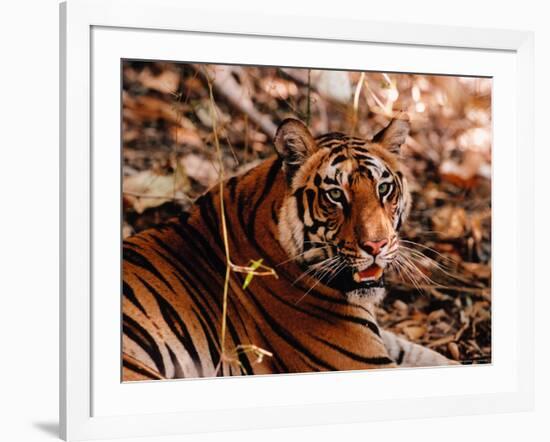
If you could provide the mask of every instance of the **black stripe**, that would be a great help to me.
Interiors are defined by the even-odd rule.
[[[361,163],[365,163],[369,166],[373,167],[377,170],[380,170],[380,165],[371,158],[368,158],[361,161],[363,162]]]
[[[125,360],[123,360],[123,366],[132,371],[152,380],[157,380],[161,379],[157,376],[155,376],[151,373],[144,369],[129,361]]]
[[[238,181],[236,176],[234,176],[227,181],[227,187],[229,190],[229,194],[231,202],[235,202],[236,187],[237,188]]]
[[[244,307],[240,308],[237,304],[238,299],[235,299],[235,297],[228,297],[230,304],[233,308],[233,312],[241,326],[246,336],[248,343],[253,344],[253,340],[250,338],[247,327],[241,315],[241,311],[246,311]],[[247,361],[247,363],[250,363],[249,355],[246,353],[239,354],[239,358],[245,358]],[[247,317],[253,322],[256,330],[261,333],[257,324],[251,316]],[[253,374],[253,366],[250,365],[252,372],[248,371],[247,370],[247,374]],[[243,340],[241,337],[240,341],[243,342]],[[240,359],[242,364],[243,359]],[[265,342],[269,342],[266,339]]]
[[[324,308],[320,306],[311,304],[311,306],[316,309],[323,312],[328,314],[339,318],[343,320],[362,325],[367,327],[375,334],[380,337],[380,332],[378,326],[373,322],[367,319],[351,315],[344,314],[333,311],[329,309]]]
[[[320,187],[322,183],[322,179],[318,172],[316,174],[314,180],[314,182],[315,186]]]
[[[301,361],[312,371],[316,372],[320,372],[321,370],[320,368],[315,366],[308,361],[301,355],[300,354],[298,355]]]
[[[207,323],[197,311],[194,307],[192,310],[195,315],[199,321],[204,335],[206,338],[210,357],[213,365],[215,366],[220,359],[220,352],[218,348],[217,343],[212,336],[215,336],[217,339],[217,332],[210,329],[214,326],[211,322]],[[201,307],[198,308],[201,310]]]
[[[272,221],[276,224],[274,225],[278,225],[278,214],[275,207],[276,205],[276,204],[274,201],[271,207],[271,213]]]
[[[305,188],[306,187],[300,187],[294,192],[294,196],[296,200],[297,206],[297,210],[299,219],[302,221],[304,220],[304,216],[305,208],[303,202],[303,195]]]
[[[342,347],[325,340],[325,339],[312,335],[311,336],[316,340],[323,343],[329,347],[346,356],[356,361],[361,362],[368,364],[375,365],[383,365],[390,364],[394,362],[389,358],[384,356],[382,357],[366,357],[352,352]]]
[[[221,282],[217,286],[215,274],[219,276],[219,273],[210,275],[205,278],[206,272],[200,272],[205,268],[210,269],[208,261],[205,265],[199,265],[196,254],[195,255],[194,266],[187,266],[182,262],[184,261],[177,258],[176,252],[165,243],[165,247],[162,250],[154,249],[158,256],[164,260],[168,266],[175,270],[171,273],[176,276],[178,272],[185,274],[191,287],[200,294],[206,290],[209,293],[216,293],[219,288],[221,288]],[[200,283],[204,288],[203,290],[199,290],[195,283],[194,285],[192,281],[193,280]],[[176,255],[176,260],[174,260],[164,252],[170,253],[172,257]],[[159,243],[163,243],[164,242],[156,237]],[[172,290],[172,292],[177,294],[177,291]]]
[[[237,332],[235,327],[228,314],[226,320],[227,329],[231,337],[234,342],[235,346],[241,345],[243,343]],[[239,352],[238,354],[238,358],[245,370],[245,373],[253,373],[253,369],[247,356],[245,353]]]
[[[145,256],[134,250],[133,250],[126,245],[123,249],[123,260],[128,262],[149,272],[155,276],[163,282],[170,290],[174,291],[172,286],[166,279],[158,270]]]
[[[203,222],[217,244],[221,244],[223,240],[221,235],[220,230],[218,223],[218,214],[215,209],[213,202],[213,196],[212,192],[208,192],[208,193],[202,196],[198,201],[199,208]]]
[[[227,182],[227,186],[229,190],[229,194],[228,201],[226,201],[228,198],[224,199],[225,206],[226,208],[231,206],[235,204],[236,193],[238,182],[237,177],[233,177]],[[237,246],[240,242],[236,232],[232,227],[231,216],[226,216],[226,223],[230,241]],[[218,206],[218,210],[216,212],[217,216],[221,211],[221,206]],[[226,215],[230,215],[226,211]],[[224,198],[225,198],[225,191],[224,193]]]
[[[372,156],[369,152],[368,154],[368,150],[355,148],[353,155],[356,159],[361,160],[368,160],[372,159]]]
[[[374,178],[370,169],[367,167],[360,165],[357,170],[360,174],[365,175],[371,180],[375,179]]]
[[[270,192],[280,170],[281,170],[282,160],[278,157],[271,166],[268,172],[263,189],[260,195],[256,200],[254,205],[248,216],[249,220],[246,228],[247,238],[256,248],[263,255],[270,255],[263,253],[263,250],[256,240],[255,233],[256,213],[268,193]]]
[[[403,361],[405,354],[405,352],[402,348],[399,353],[398,357],[396,361],[396,362],[399,366]]]
[[[239,223],[243,231],[246,231],[246,223],[244,219],[245,213],[245,205],[248,199],[246,196],[245,192],[242,192],[238,195],[237,200],[237,215]]]
[[[189,276],[185,281],[176,274],[177,278],[186,288],[186,292],[193,300],[193,301],[202,312],[205,318],[209,318],[197,297],[193,293],[212,293],[212,289],[208,289],[201,291],[191,282]],[[236,345],[240,343],[239,337],[229,317],[227,319],[227,326],[229,333]],[[239,356],[240,361],[248,372],[252,372],[252,367],[246,356],[241,353]],[[198,266],[192,267],[188,266],[184,266],[180,269],[185,273],[189,275],[189,272],[195,272],[202,269]],[[186,239],[199,239],[203,237],[197,232],[197,235],[194,235]],[[198,278],[204,285],[203,278],[207,273],[203,272],[202,271]],[[215,353],[214,361],[218,361],[220,357],[219,352],[216,348]],[[208,250],[208,248],[198,248],[201,254],[204,254],[204,250]],[[208,342],[212,353],[213,348],[215,347],[212,342]],[[218,260],[219,260],[216,255],[211,253],[209,256]],[[193,291],[189,289],[188,284],[192,286]],[[208,281],[212,281],[212,277],[208,277]],[[216,331],[213,335],[217,336]],[[210,337],[205,333],[208,339]],[[190,225],[188,227],[192,229]]]
[[[177,271],[172,273],[184,288],[186,293],[191,299],[205,318],[209,318],[213,315],[208,314],[199,299],[194,293],[201,294],[211,293],[212,289],[205,287],[202,291],[193,283],[189,271],[194,270],[200,270],[201,266],[192,267],[183,265],[180,259],[177,258],[173,261],[178,264],[179,273],[187,274],[184,280]],[[213,361],[219,361],[220,355],[212,336],[217,337],[217,333],[212,324],[211,320],[204,321],[197,311],[193,308],[193,312],[198,319],[200,323],[207,341],[211,357]],[[198,232],[194,235],[184,234],[185,231],[182,225],[174,225],[174,231],[182,236],[182,239],[187,240],[194,239],[198,238],[204,242],[202,248],[198,247],[193,248],[200,251],[203,256],[204,254],[203,250],[212,250],[206,244],[206,242]],[[178,252],[174,251],[172,247],[157,237],[152,235],[151,237],[154,241],[168,252],[177,257]],[[208,258],[217,258],[215,254],[209,253]],[[194,230],[189,224],[184,228]],[[195,255],[195,260],[199,257]],[[207,280],[212,281],[212,277]],[[157,251],[158,255],[162,255]],[[213,264],[209,261],[208,264]]]
[[[326,184],[339,184],[339,182],[335,179],[331,178],[327,176],[325,176],[323,180]]]
[[[225,219],[226,223],[226,229],[228,233],[230,242],[234,245],[235,248],[238,248],[242,240],[242,235],[237,231],[238,227],[234,228],[234,223],[232,222],[232,218],[226,210],[226,215],[227,215]],[[228,201],[230,202],[224,200],[226,208],[233,204],[233,201]],[[219,245],[221,249],[225,249],[225,244],[224,244],[222,238],[222,243]],[[225,258],[225,250],[222,252]]]
[[[315,138],[318,141],[322,141],[328,139],[335,140],[333,141],[340,140],[348,138],[346,137],[348,136],[341,132],[330,132],[321,135]]]
[[[158,305],[163,318],[171,330],[189,353],[195,366],[198,368],[199,374],[202,377],[202,368],[200,365],[200,357],[195,345],[194,345],[191,334],[176,310],[158,291],[144,280],[138,276],[138,278],[156,299]]]
[[[178,220],[181,224],[186,224],[188,220],[190,215],[189,212],[183,212],[179,215]]]
[[[331,145],[333,146],[328,146],[331,150],[330,149],[330,153],[334,155],[346,150],[346,146],[345,143],[336,143]]]
[[[280,357],[273,351],[272,361],[280,366],[280,373],[288,373],[289,371],[288,367],[284,363]],[[254,323],[255,329],[258,333],[264,342],[269,343],[270,341],[259,326],[254,316],[248,315],[248,319]],[[234,308],[237,316],[243,326],[243,330],[244,329],[250,342],[252,342],[249,336],[245,325],[240,313],[243,309],[239,309],[235,304]],[[239,277],[239,275],[235,274],[235,278],[236,278],[239,286],[241,286],[244,281],[244,277]],[[232,301],[233,297],[229,297],[230,301]],[[248,373],[254,373],[253,372]]]
[[[206,305],[210,311],[209,313],[201,301],[201,297],[196,294],[209,293],[208,289],[201,291],[198,290],[189,277],[183,279],[179,274],[175,274],[176,278],[185,289],[186,293],[191,299],[195,307],[191,309],[193,313],[199,322],[207,342],[210,357],[214,366],[220,358],[220,353],[217,345],[218,333],[215,327],[212,317],[217,316],[208,303]]]
[[[260,302],[259,302],[251,292],[251,296],[249,297],[260,311],[268,324],[275,333],[294,348],[300,351],[312,361],[328,370],[335,371],[336,369],[327,362],[318,357],[305,347],[299,340],[283,327],[280,326],[269,314]]]
[[[214,270],[215,274],[221,275],[225,275],[225,262],[221,260],[212,246],[204,237],[202,233],[192,226],[188,224],[184,226],[174,226],[174,230],[182,239],[185,243],[189,245],[195,255],[194,258],[198,255]]]
[[[208,290],[198,291],[193,283],[189,279],[185,280],[178,274],[175,276],[185,289],[187,294],[191,299],[197,309],[192,308],[193,313],[199,321],[204,335],[207,341],[208,346],[211,359],[213,361],[219,361],[220,357],[220,353],[217,345],[218,333],[214,325],[214,321],[212,321],[212,317],[217,315],[212,310],[207,302],[206,305],[210,311],[210,314],[206,309],[206,307],[199,301],[200,297],[195,294],[198,293],[208,293]],[[214,366],[217,362],[213,362]]]
[[[305,190],[306,197],[308,204],[308,209],[310,209],[313,207],[314,207],[315,198],[317,194],[313,189],[310,188]],[[311,210],[309,210],[310,214],[310,216],[312,219],[313,221],[313,215],[311,212]]]
[[[176,264],[180,264],[186,257],[180,253],[180,251],[172,248],[170,244],[166,243],[162,238],[156,235],[151,235],[152,240],[161,248],[161,250],[155,249],[158,254],[164,257],[167,262],[173,265]],[[169,258],[161,252],[162,251],[166,251],[170,254],[172,258]]]
[[[346,160],[347,160],[347,156],[342,154],[343,155],[339,155],[334,158],[331,164],[331,166],[334,166]]]
[[[318,319],[324,322],[327,322],[331,324],[335,322],[325,316],[322,316],[302,307],[295,303],[290,302],[286,300],[276,293],[270,288],[268,284],[262,284],[263,288],[273,297],[285,305],[291,308],[291,309],[299,311],[307,315]]]
[[[159,348],[151,334],[127,314],[123,313],[123,333],[126,335],[137,344],[149,355],[156,365],[160,374],[165,376],[165,365]]]
[[[135,294],[131,286],[125,281],[123,281],[123,296],[125,297],[135,306],[146,316],[148,316],[143,306],[139,301],[135,295]]]
[[[231,317],[228,312],[226,319],[226,323],[227,329],[236,347],[237,346],[244,343],[242,341],[234,325]],[[252,373],[253,371],[252,365],[250,363],[246,354],[239,352],[237,357],[247,373]],[[243,281],[239,279],[235,273],[234,278],[236,281],[238,286],[241,287],[243,283]],[[222,303],[220,298],[220,304]],[[236,309],[234,305],[235,311]]]
[[[182,259],[177,260],[178,270],[188,277],[188,281],[193,287],[197,293],[209,293],[214,292],[221,287],[221,282],[217,281],[216,277],[221,278],[225,273],[225,263],[220,259],[215,250],[204,238],[201,233],[190,226],[187,227],[193,232],[186,237],[187,245],[190,249],[190,256],[185,256],[182,258],[192,259],[194,265],[190,266]],[[169,245],[159,240],[159,243],[164,244],[165,250],[176,256],[180,252],[175,250]],[[202,284],[206,290],[199,290],[191,281],[191,277]]]
[[[166,344],[165,345],[175,369],[174,378],[184,378],[185,374],[183,368],[180,363],[175,354],[172,350],[171,347]]]

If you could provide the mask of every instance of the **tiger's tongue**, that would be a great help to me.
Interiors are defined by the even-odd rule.
[[[358,275],[361,280],[366,279],[375,278],[373,279],[378,279],[382,276],[383,270],[383,269],[376,264],[374,264],[362,271],[358,272]]]

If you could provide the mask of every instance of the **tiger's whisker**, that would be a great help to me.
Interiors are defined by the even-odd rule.
[[[318,279],[322,279],[327,273],[331,271],[333,267],[337,266],[338,260],[334,260],[327,264],[329,265],[324,266],[316,271],[312,276],[313,278]]]
[[[432,267],[440,271],[444,274],[452,279],[462,282],[468,282],[459,275],[454,273],[450,273],[446,266],[427,256],[421,252],[415,249],[411,249],[401,245],[401,252],[406,252],[409,258],[420,265],[425,265],[419,260],[423,260],[429,264],[425,267]]]
[[[432,252],[436,254],[444,260],[447,260],[454,264],[458,264],[458,262],[452,258],[447,256],[432,248],[422,244],[413,241],[402,239],[399,240],[400,243],[405,243],[407,244],[416,246]]]
[[[338,258],[338,256],[333,256],[310,266],[308,269],[295,279],[292,285],[294,285],[300,280],[307,276],[309,274],[311,274],[321,270],[327,265],[330,265],[331,261]]]
[[[418,284],[418,280],[416,276],[416,271],[415,271],[411,268],[409,264],[404,261],[401,260],[401,256],[400,255],[396,261],[399,265],[400,270],[401,270],[408,280],[412,283],[416,290],[420,291],[419,292],[423,291]]]
[[[322,250],[333,246],[329,245],[326,246],[318,247],[309,249],[290,258],[275,265],[277,266],[277,267],[284,264],[297,259],[302,256],[303,256],[308,253],[313,251]]]
[[[411,266],[411,271],[415,271],[418,276],[426,283],[428,284],[432,284],[437,286],[441,286],[441,284],[439,284],[434,281],[420,270],[414,263],[410,258],[411,257],[402,256],[402,257],[408,264],[410,268]]]
[[[296,302],[295,305],[296,305],[304,299],[322,280],[322,278],[319,278],[304,294],[304,295],[299,298]],[[336,272],[334,276],[333,277],[339,273],[345,266],[346,265],[345,261],[338,264],[337,264],[333,270],[335,272]]]

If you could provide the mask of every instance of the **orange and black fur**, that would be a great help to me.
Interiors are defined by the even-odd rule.
[[[306,127],[298,120],[287,120],[279,127],[275,140],[277,155],[242,175],[227,180],[221,196],[217,186],[198,199],[191,211],[165,224],[135,235],[123,243],[123,380],[130,380],[384,368],[407,362],[411,365],[435,365],[449,363],[443,356],[378,329],[373,308],[384,294],[383,275],[399,248],[398,231],[408,212],[409,198],[406,181],[400,169],[398,152],[409,130],[408,119],[402,113],[371,141],[335,133],[313,138]],[[259,362],[253,352],[235,351],[235,360],[221,364],[220,334],[226,261],[220,216],[220,197],[224,201],[231,261],[245,266],[252,259],[263,258],[263,263],[276,270],[278,277],[254,277],[247,288],[243,289],[245,274],[232,272],[229,284],[225,349],[238,349],[253,345],[273,354]]]

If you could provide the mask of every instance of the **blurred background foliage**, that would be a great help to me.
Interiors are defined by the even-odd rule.
[[[306,121],[315,136],[330,131],[340,131],[369,139],[387,124],[396,111],[405,110],[411,118],[411,133],[401,151],[413,196],[413,211],[402,232],[403,245],[417,250],[420,276],[390,275],[388,296],[378,310],[379,323],[384,327],[464,363],[485,363],[491,360],[491,79],[392,73],[362,72],[266,67],[186,64],[157,62],[125,61],[123,65],[123,111],[122,134],[123,174],[123,237],[129,236],[188,209],[194,200],[217,182],[219,174],[213,136],[207,76],[213,82],[218,131],[226,175],[240,174],[274,154],[271,140],[278,123],[289,116]]]

